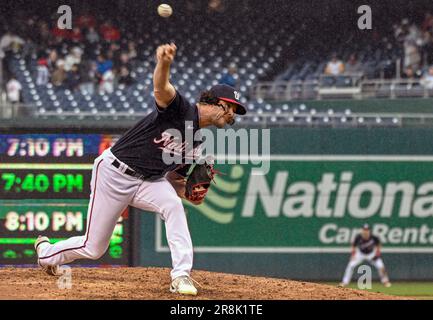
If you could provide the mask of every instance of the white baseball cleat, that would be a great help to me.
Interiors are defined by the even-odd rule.
[[[52,266],[42,266],[40,263],[39,258],[38,258],[37,263],[38,261],[38,264],[41,268],[44,271],[48,274],[54,276],[62,275],[61,274],[59,270],[59,266],[58,265]],[[38,249],[41,244],[44,243],[50,243],[49,238],[45,236],[39,236],[35,242],[34,247],[38,257],[40,256],[39,255]]]
[[[385,282],[383,285],[387,288],[391,287],[391,283],[388,281],[389,282]]]
[[[338,287],[341,287],[342,288],[347,286],[348,285],[342,282],[341,281],[338,285]]]
[[[197,295],[197,290],[195,286],[194,285],[193,280],[191,277],[187,276],[180,276],[176,278],[171,282],[170,291],[173,293],[177,293],[187,295]]]

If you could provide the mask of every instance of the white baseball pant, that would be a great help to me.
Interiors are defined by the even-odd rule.
[[[121,214],[128,205],[147,211],[159,213],[161,218],[165,221],[167,239],[171,254],[173,268],[171,272],[172,279],[184,275],[189,275],[193,265],[193,248],[186,217],[182,202],[169,182],[164,178],[151,182],[142,180],[122,173],[126,170],[127,165],[118,160],[121,165],[119,169],[110,164],[116,159],[109,148],[94,160],[91,183],[91,191],[87,217],[87,229],[84,236],[73,237],[53,244],[43,243],[39,246],[39,264],[44,265],[63,265],[78,259],[98,259],[105,253],[108,248],[111,237],[117,222]]]
[[[381,258],[374,259],[377,250],[373,250],[370,254],[363,254],[360,250],[356,250],[355,254],[350,260],[346,268],[343,278],[342,283],[346,285],[350,283],[353,273],[354,269],[360,264],[365,261],[367,261],[373,265],[378,271],[382,283],[390,282],[389,281],[388,277],[385,271],[385,266]]]

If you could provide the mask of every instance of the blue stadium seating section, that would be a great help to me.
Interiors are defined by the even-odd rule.
[[[179,47],[175,63],[171,71],[171,81],[184,96],[192,102],[196,101],[201,91],[217,83],[232,62],[237,66],[239,90],[248,109],[254,115],[245,121],[261,123],[265,119],[268,124],[283,125],[363,125],[399,125],[399,119],[354,119],[344,114],[335,114],[330,110],[330,116],[316,115],[302,104],[295,107],[284,104],[277,105],[249,98],[249,89],[261,79],[275,73],[274,80],[313,80],[310,90],[303,90],[300,99],[314,97],[318,82],[329,56],[313,48],[319,48],[320,38],[316,37],[317,43],[311,43],[311,50],[299,55],[293,62],[286,63],[287,52],[297,49],[304,36],[305,25],[300,25],[296,22],[284,24],[269,24],[266,17],[256,19],[254,28],[244,28],[245,23],[250,23],[249,17],[241,18],[235,24],[225,25],[210,17],[206,23],[197,28],[197,22],[180,17],[178,22],[168,24],[160,20],[138,24],[135,33],[140,35],[140,39],[135,39],[139,45],[139,58],[131,74],[135,81],[133,85],[126,87],[119,86],[112,94],[101,94],[97,92],[92,95],[85,92],[55,89],[51,84],[40,86],[36,85],[36,59],[27,64],[21,55],[14,55],[9,62],[10,69],[23,85],[23,99],[26,104],[34,105],[39,114],[63,114],[80,115],[86,113],[93,115],[144,115],[153,108],[152,85],[152,75],[154,64],[154,52],[156,47],[163,42],[175,41]],[[366,44],[361,51],[357,43],[334,50],[330,48],[327,53],[336,51],[342,59],[346,59],[351,53],[356,52],[363,65],[366,75],[372,77],[380,71],[386,70],[401,53],[401,48],[391,40],[386,48],[376,48]],[[121,27],[122,34],[127,34],[128,30]],[[274,115],[265,117],[262,115],[270,113]],[[233,40],[233,34],[239,35]],[[342,86],[348,85],[343,81]]]

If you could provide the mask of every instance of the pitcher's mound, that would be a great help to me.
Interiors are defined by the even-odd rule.
[[[311,283],[280,279],[229,274],[201,271],[194,271],[191,276],[200,283],[198,296],[194,297],[177,295],[169,292],[170,276],[169,269],[163,268],[76,268],[72,268],[70,281],[65,277],[61,279],[47,275],[37,268],[8,268],[0,269],[0,299],[254,299],[258,300],[267,299],[289,300],[294,299],[398,299],[398,297],[388,296],[381,294]],[[72,289],[60,289],[59,285],[65,287],[72,283]]]

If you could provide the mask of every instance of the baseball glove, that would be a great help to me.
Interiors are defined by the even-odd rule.
[[[191,202],[195,204],[199,204],[203,202],[210,186],[211,181],[213,181],[214,176],[217,171],[215,171],[212,164],[205,161],[203,164],[196,164],[189,175],[186,182],[185,189],[185,198]]]

